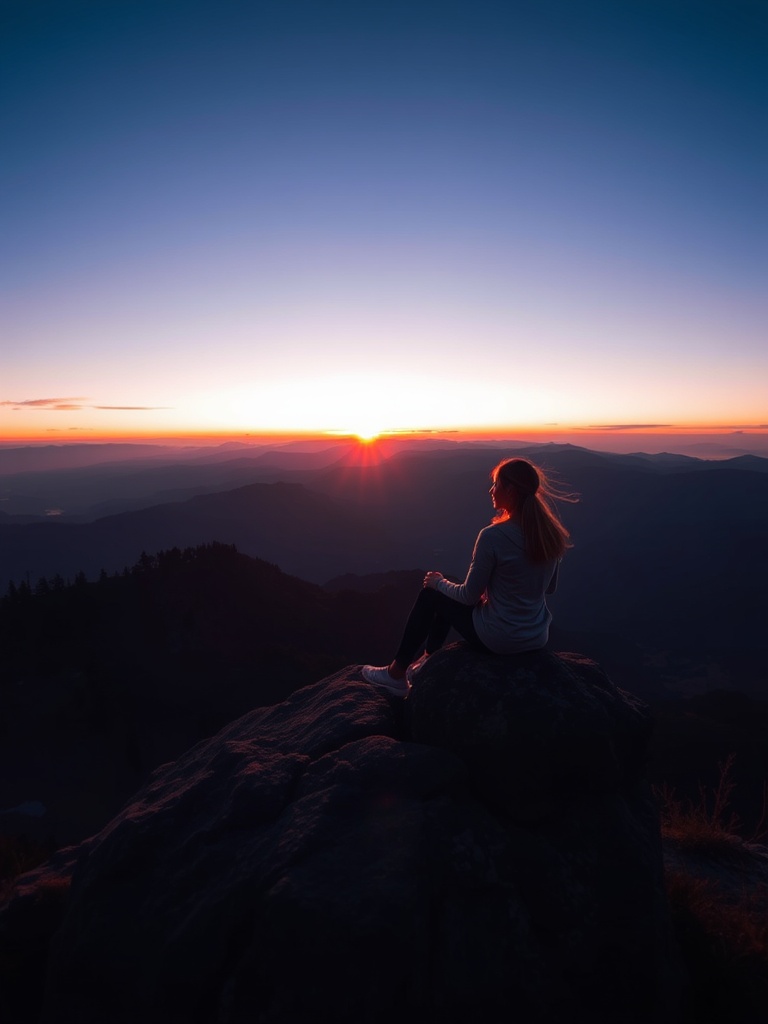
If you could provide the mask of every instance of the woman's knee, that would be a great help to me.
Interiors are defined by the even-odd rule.
[[[438,591],[432,588],[425,587],[420,591],[415,603],[422,608],[433,608],[437,605],[440,595]]]

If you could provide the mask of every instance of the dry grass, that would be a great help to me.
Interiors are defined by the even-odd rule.
[[[660,806],[662,835],[676,842],[681,850],[703,854],[729,850],[743,841],[758,842],[766,837],[768,801],[768,787],[764,788],[762,813],[759,821],[749,835],[744,835],[741,823],[737,815],[729,809],[734,787],[732,776],[735,754],[729,754],[725,761],[719,763],[719,778],[715,787],[710,791],[700,784],[698,801],[679,800],[672,789],[665,784],[654,789]]]
[[[753,857],[744,841],[758,842],[765,834],[765,801],[761,820],[749,836],[740,835],[742,825],[729,806],[734,787],[732,779],[733,754],[720,764],[718,784],[709,792],[701,785],[697,802],[679,800],[667,786],[656,790],[661,806],[662,835],[681,856],[678,865],[666,871],[666,887],[672,920],[689,981],[688,1013],[683,1024],[749,1024],[768,1017],[768,885],[746,881],[740,889],[718,883],[718,864],[743,862],[745,869]],[[696,869],[685,867],[686,854]],[[709,862],[712,870],[708,878],[706,868]]]
[[[712,880],[693,876],[689,873],[681,870],[670,870],[666,876],[668,897],[673,908],[679,909],[683,908],[694,917],[712,939],[713,946],[721,955],[737,959],[755,955],[763,957],[768,966],[768,886],[760,886],[745,892],[739,902],[724,901],[717,885]]]

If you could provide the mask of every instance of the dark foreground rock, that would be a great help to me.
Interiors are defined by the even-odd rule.
[[[6,977],[6,1020],[52,1024],[296,1024],[405,1022],[559,1024],[649,1024],[677,1020],[677,985],[664,892],[657,813],[641,773],[650,724],[644,707],[609,683],[597,666],[571,655],[480,656],[456,645],[430,658],[405,704],[371,690],[353,668],[299,691],[283,704],[253,711],[158,772],[103,832],[23,878],[0,916],[0,964]]]

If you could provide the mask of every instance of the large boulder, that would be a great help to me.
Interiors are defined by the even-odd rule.
[[[348,669],[296,693],[283,704],[254,711],[160,770],[103,832],[22,879],[0,918],[0,962],[11,954],[29,992],[36,966],[43,1005],[19,997],[9,1009],[10,1019],[57,1024],[294,1024],[406,1022],[559,1024],[584,1019],[596,1024],[655,1024],[676,1019],[676,986],[663,888],[658,820],[641,769],[649,722],[645,709],[613,686],[593,664],[569,655],[483,656],[454,645],[426,662],[406,703],[368,688],[357,669]]]
[[[407,708],[412,740],[455,752],[467,766],[479,798],[520,822],[558,817],[574,802],[594,794],[615,794],[626,800],[634,793],[643,774],[652,725],[647,705],[612,684],[598,665],[580,655],[533,652],[503,658],[475,653],[463,645],[456,645],[431,657],[418,673]]]

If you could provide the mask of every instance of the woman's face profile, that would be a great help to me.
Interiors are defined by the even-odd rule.
[[[511,512],[511,501],[512,497],[511,488],[507,488],[497,477],[493,482],[489,492],[491,496],[492,504],[495,509]]]

